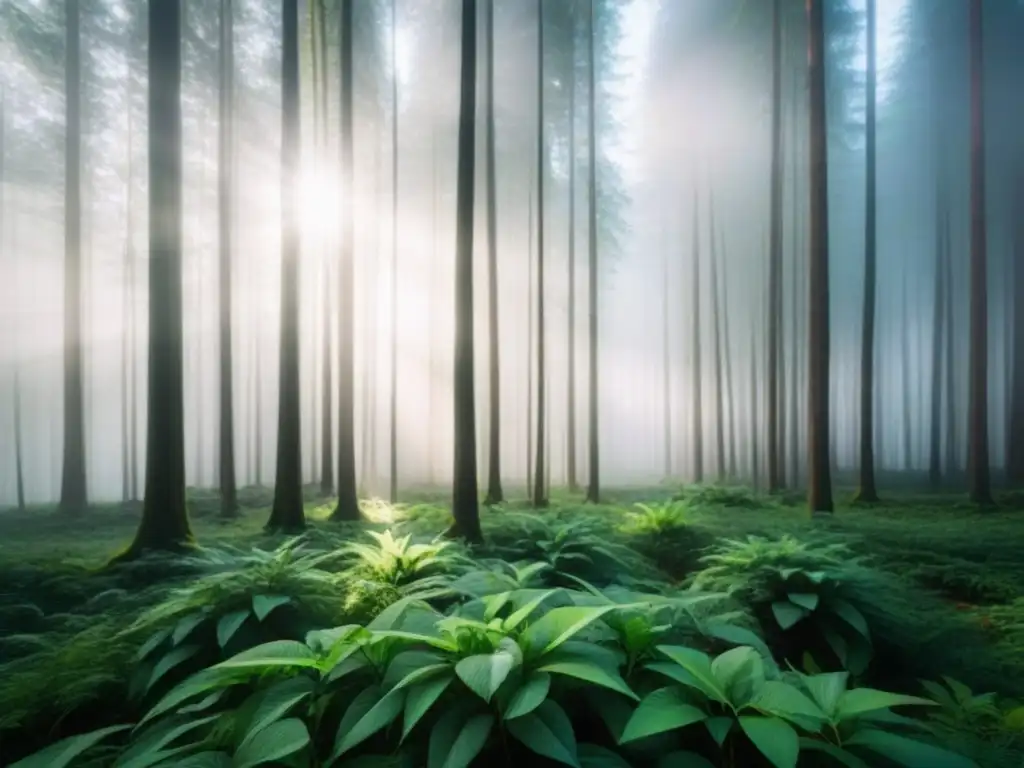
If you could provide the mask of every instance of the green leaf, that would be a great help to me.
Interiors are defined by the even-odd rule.
[[[825,753],[837,762],[846,768],[871,768],[871,766],[852,753],[842,748],[822,740],[807,738],[800,738],[800,745],[802,752],[816,751]]]
[[[315,684],[309,677],[294,677],[279,682],[256,694],[256,705],[241,743],[251,740],[259,731],[283,717],[300,702],[314,693]]]
[[[232,675],[232,670],[222,670],[214,667],[205,669],[191,676],[173,688],[150,709],[139,723],[137,728],[158,716],[163,714],[194,697],[211,690],[228,687],[242,680],[236,675]]]
[[[699,754],[688,751],[676,751],[661,757],[658,761],[657,768],[715,768],[715,765]]]
[[[177,646],[189,636],[207,617],[207,612],[197,612],[185,616],[179,620],[174,629],[171,638],[173,645]]]
[[[405,703],[405,689],[394,689],[381,696],[380,687],[374,686],[360,693],[346,711],[340,723],[331,759],[336,759],[346,752],[389,725],[402,713]]]
[[[468,688],[488,702],[516,665],[516,659],[512,654],[500,650],[490,654],[483,654],[470,656],[459,661],[455,667],[455,672]]]
[[[510,631],[515,628],[524,621],[546,600],[554,594],[561,591],[558,589],[550,589],[543,592],[512,613],[503,623],[504,631]]]
[[[162,657],[153,668],[146,686],[145,691],[148,693],[156,683],[160,681],[167,673],[194,656],[202,649],[200,645],[187,645],[174,648]]]
[[[615,691],[638,701],[639,697],[633,692],[617,672],[613,673],[592,662],[583,660],[579,661],[565,661],[548,664],[539,667],[540,671],[572,677],[581,680]]]
[[[839,699],[836,714],[839,721],[843,721],[866,713],[889,708],[894,706],[909,705],[936,706],[935,702],[920,697],[891,693],[869,688],[858,688],[845,691]]]
[[[816,610],[819,604],[819,595],[816,593],[789,593],[787,596],[790,602],[804,609],[809,612]]]
[[[840,618],[854,629],[865,639],[870,641],[871,635],[868,624],[862,613],[850,603],[839,598],[831,598],[828,602],[828,607],[831,612]]]
[[[533,711],[546,699],[549,692],[551,681],[550,675],[544,671],[533,671],[514,694],[504,714],[504,719],[508,720],[525,715]]]
[[[766,681],[759,689],[751,703],[753,707],[767,714],[779,716],[788,719],[798,718],[803,719],[810,719],[812,723],[810,729],[828,720],[828,716],[813,701],[792,685],[779,681]],[[802,726],[806,727],[804,723],[798,722]]]
[[[292,601],[291,597],[272,595],[262,595],[258,594],[253,596],[252,601],[252,609],[258,620],[262,622],[273,610]]]
[[[859,746],[885,756],[888,760],[910,768],[978,768],[978,764],[967,758],[935,746],[883,731],[870,729],[860,729],[846,741],[846,747]]]
[[[723,745],[735,722],[732,717],[722,716],[708,718],[704,723],[708,731],[720,748]]]
[[[628,721],[618,743],[625,743],[687,726],[707,719],[707,713],[684,699],[677,688],[665,687],[651,693],[642,700]]]
[[[10,768],[66,768],[71,765],[84,753],[111,735],[130,729],[131,725],[116,725],[63,739],[11,765]]]
[[[297,718],[288,718],[273,723],[257,733],[254,738],[240,745],[233,758],[233,768],[249,768],[281,760],[305,748],[310,742],[310,737],[305,724]]]
[[[461,710],[453,710],[444,717],[431,732],[428,754],[428,768],[467,768],[485,746],[494,724],[495,719],[493,715],[484,713],[466,717],[465,712]]]
[[[541,656],[554,650],[604,615],[616,608],[613,604],[608,606],[566,606],[552,609],[526,629],[521,638],[524,645],[532,651],[534,657]]]
[[[762,657],[750,646],[740,646],[729,650],[717,656],[711,663],[711,672],[721,686],[735,703],[737,699],[744,700],[752,694],[754,686],[764,680],[764,670]]]
[[[318,659],[313,650],[303,643],[291,640],[277,640],[253,647],[215,665],[212,669],[251,668],[277,667],[281,668],[294,667],[301,667],[312,668],[318,666]]]
[[[223,615],[218,621],[216,630],[218,643],[221,649],[225,648],[237,631],[244,623],[250,614],[250,609],[241,609]]]
[[[842,672],[826,673],[802,677],[802,682],[821,709],[830,719],[834,718],[840,699],[846,691],[849,675],[847,671]]]
[[[535,711],[521,717],[506,721],[506,728],[510,734],[535,753],[564,764],[580,768],[577,753],[575,737],[570,720],[561,707],[551,700],[545,700]]]
[[[160,764],[160,768],[232,768],[231,758],[229,754],[221,751],[204,751],[186,756],[174,756],[169,761]]]
[[[578,745],[577,750],[579,761],[581,768],[631,768],[630,764],[620,755],[602,746],[584,743]]]
[[[800,749],[799,736],[792,726],[779,718],[751,716],[739,716],[740,727],[758,750],[777,768],[796,768]]]
[[[408,688],[405,701],[403,730],[401,740],[403,741],[436,701],[443,693],[454,679],[454,675],[450,674],[445,676],[427,680],[416,684]]]
[[[737,646],[745,645],[753,647],[766,658],[772,658],[772,653],[763,640],[753,631],[747,628],[721,622],[713,622],[704,626],[703,631],[707,636],[720,639]]]
[[[693,677],[694,687],[710,698],[724,704],[728,704],[728,695],[713,673],[711,660],[708,655],[700,651],[682,646],[658,646],[658,650],[675,662]]]
[[[114,762],[114,768],[148,768],[161,762],[166,754],[162,749],[185,734],[217,719],[219,715],[214,715],[195,720],[179,722],[173,720],[159,724],[149,729],[139,737],[133,739],[133,744]],[[196,745],[192,744],[186,747],[191,748]]]
[[[382,683],[385,688],[390,688],[398,684],[410,675],[424,669],[438,668],[438,665],[450,668],[451,664],[447,661],[443,655],[433,651],[414,650],[400,652],[391,660],[387,667]]]
[[[808,615],[808,610],[787,600],[786,600],[773,602],[771,607],[775,619],[781,629],[785,630],[789,629]]]
[[[143,660],[166,640],[171,636],[172,628],[168,627],[150,636],[139,649],[134,658],[136,662]]]

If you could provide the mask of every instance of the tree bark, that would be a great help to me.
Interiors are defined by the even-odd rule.
[[[569,82],[568,199],[568,250],[567,255],[568,271],[567,345],[568,349],[567,368],[567,441],[566,445],[567,485],[571,493],[578,492],[577,459],[576,369],[576,172],[577,158],[576,135],[576,92],[577,88],[576,65],[576,23],[575,4],[570,4],[571,26]]]
[[[398,145],[399,115],[397,57],[397,0],[391,0],[391,31],[392,103],[393,113],[391,136],[392,173],[391,196],[392,200],[391,221],[392,226],[391,239],[391,327],[390,350],[389,425],[390,460],[389,467],[389,500],[393,505],[398,499],[397,397],[398,381],[397,371],[398,297],[397,285],[398,277],[398,218],[399,164]]]
[[[773,0],[772,13],[772,106],[771,133],[772,149],[770,175],[770,210],[768,304],[768,340],[766,366],[767,400],[767,479],[769,492],[775,492],[783,488],[784,480],[780,472],[779,387],[780,366],[779,362],[781,311],[782,231],[782,133],[781,129],[782,99],[781,77],[782,67],[781,0]]]
[[[538,26],[537,55],[537,152],[536,160],[537,186],[537,374],[536,452],[532,494],[532,504],[536,509],[548,506],[545,481],[545,467],[546,431],[545,426],[546,384],[545,263],[544,179],[546,170],[546,158],[544,94],[545,77],[544,54],[543,0],[537,0],[537,22]]]
[[[715,400],[716,469],[718,480],[724,480],[726,472],[725,422],[722,335],[721,331],[722,317],[720,298],[719,271],[718,261],[720,252],[716,246],[716,228],[713,198],[709,198],[709,227],[710,267],[713,333],[714,354]]]
[[[1013,248],[1014,256],[1012,272],[1013,292],[1013,317],[1011,337],[1012,367],[1010,389],[1010,411],[1007,447],[1007,480],[1011,487],[1018,488],[1024,485],[1024,171],[1017,178],[1014,205],[1015,223]]]
[[[693,199],[692,234],[691,305],[692,309],[691,332],[691,381],[694,477],[695,482],[699,483],[703,482],[704,477],[703,402],[703,374],[701,362],[701,292],[699,210],[698,196],[695,189]]]
[[[599,414],[598,306],[598,242],[597,197],[598,191],[596,143],[598,139],[596,127],[596,0],[589,0],[589,39],[588,50],[589,100],[588,193],[588,307],[589,315],[588,338],[588,388],[589,394],[588,411],[588,460],[589,468],[586,501],[597,504],[600,500]]]

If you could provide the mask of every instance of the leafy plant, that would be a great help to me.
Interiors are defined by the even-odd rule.
[[[376,541],[376,546],[355,542],[349,543],[338,553],[342,556],[350,556],[356,560],[349,570],[353,576],[391,586],[400,589],[415,584],[421,589],[444,584],[442,575],[454,569],[472,563],[450,542],[411,543],[411,533],[397,538],[388,530],[381,533],[371,531],[367,533]],[[425,582],[428,577],[431,581]]]
[[[692,507],[721,507],[737,509],[763,509],[775,506],[776,500],[761,495],[749,487],[734,485],[718,485],[697,484],[683,487],[675,496],[673,500],[687,503]]]
[[[691,522],[689,509],[683,501],[671,500],[666,502],[648,504],[639,502],[634,504],[634,509],[626,512],[622,529],[625,533],[644,535],[663,535],[687,527]]]

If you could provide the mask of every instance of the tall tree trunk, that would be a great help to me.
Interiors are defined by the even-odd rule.
[[[501,503],[504,497],[501,482],[501,410],[500,387],[500,352],[497,229],[496,140],[494,67],[495,41],[494,26],[495,0],[487,2],[487,62],[486,109],[487,141],[486,148],[488,265],[489,397],[489,434],[488,483],[485,504],[489,506]],[[570,362],[570,382],[572,374]],[[573,172],[570,167],[570,180]],[[570,260],[572,251],[570,244]]]
[[[219,416],[219,472],[222,516],[234,518],[238,513],[234,444],[233,349],[232,320],[233,316],[232,223],[233,207],[232,166],[234,135],[234,90],[233,13],[232,0],[220,0],[220,78],[218,156],[219,254]]]
[[[300,129],[299,65],[298,46],[298,0],[282,0],[282,111],[281,202],[282,220],[280,365],[279,376],[278,428],[274,500],[267,526],[268,530],[300,530],[305,527],[303,500],[299,355],[300,345],[299,322],[299,232],[296,194],[297,188]]]
[[[809,56],[810,107],[810,251],[808,368],[809,372],[808,410],[809,476],[809,506],[812,514],[833,512],[833,504],[831,487],[829,401],[830,369],[829,286],[827,133],[824,54],[825,45],[823,0],[806,0],[810,33]]]
[[[692,234],[691,310],[691,396],[692,400],[694,480],[698,483],[703,482],[704,474],[703,456],[704,452],[703,437],[703,398],[701,356],[701,293],[699,213],[699,205],[696,189],[693,197]]]
[[[722,337],[721,329],[722,323],[722,314],[721,310],[718,261],[720,252],[716,246],[716,226],[714,212],[714,200],[709,196],[709,233],[711,289],[714,356],[714,372],[716,393],[715,398],[716,470],[719,480],[724,479],[726,472],[725,417],[723,380]]]
[[[664,237],[662,244],[663,255],[662,264],[662,275],[663,347],[662,351],[663,383],[663,452],[664,458],[663,477],[666,481],[672,478],[672,447],[671,356],[670,347],[671,343],[670,278],[669,237]]]
[[[588,71],[589,80],[588,141],[588,305],[589,316],[588,335],[588,395],[588,462],[589,468],[586,501],[597,504],[600,499],[599,451],[598,310],[598,239],[597,200],[598,188],[597,177],[596,80],[596,0],[589,0]]]
[[[969,26],[971,99],[971,222],[970,335],[969,442],[968,469],[970,498],[975,504],[988,505],[993,503],[989,466],[988,383],[987,238],[986,234],[984,84],[982,18],[982,0],[971,0]]]
[[[82,312],[83,291],[82,283],[81,118],[81,86],[80,17],[79,0],[66,0],[65,85],[66,95],[65,164],[65,260],[64,293],[64,428],[63,466],[59,509],[66,514],[80,514],[88,505],[85,447],[85,427],[83,369]]]
[[[537,55],[537,147],[536,167],[537,179],[537,400],[536,428],[537,446],[535,458],[534,484],[532,494],[532,505],[538,508],[548,506],[548,501],[545,490],[545,461],[546,437],[545,420],[546,392],[545,388],[546,370],[545,339],[546,335],[545,312],[545,250],[544,179],[546,171],[546,158],[544,94],[545,75],[544,60],[544,41],[543,0],[537,0],[537,22],[538,26]]]
[[[960,443],[957,427],[960,416],[958,411],[959,401],[957,396],[955,314],[955,309],[953,285],[953,262],[951,212],[948,193],[944,196],[944,207],[942,215],[943,238],[944,248],[942,258],[944,272],[945,340],[946,408],[946,438],[945,451],[946,475],[949,480],[960,473],[960,459],[959,455]]]
[[[353,202],[354,180],[353,4],[356,0],[341,0],[340,53],[341,111],[341,161],[343,201],[341,216],[342,233],[339,290],[339,338],[338,409],[337,473],[338,503],[330,518],[336,520],[358,520],[360,516],[357,489],[354,432],[354,210]]]
[[[759,379],[757,362],[758,336],[756,328],[751,337],[750,362],[750,447],[752,483],[755,488],[759,488],[761,483],[760,470],[760,437],[759,430],[760,422],[758,390]]]
[[[905,271],[903,279],[903,290],[901,336],[902,379],[903,431],[903,442],[904,454],[903,458],[904,470],[908,472],[913,468],[913,451],[911,379],[911,350],[909,304],[910,298],[908,286],[909,278]]]
[[[147,550],[176,550],[193,543],[186,502],[183,376],[182,272],[182,213],[181,0],[168,0],[149,4],[149,133],[150,246],[149,263],[149,336],[148,417],[145,495],[141,520],[133,542],[123,557],[131,557]]]
[[[770,210],[768,304],[768,341],[766,365],[767,397],[767,455],[768,491],[775,492],[782,488],[784,480],[780,473],[779,436],[779,371],[780,330],[781,318],[782,224],[782,135],[781,126],[782,104],[782,89],[781,84],[782,60],[781,0],[772,0],[772,108],[771,131],[772,150],[770,176]]]
[[[1024,485],[1024,172],[1020,172],[1017,179],[1014,204],[1015,223],[1014,227],[1013,291],[1012,349],[1012,368],[1010,388],[1010,409],[1007,449],[1007,481],[1011,487],[1018,488]]]
[[[477,33],[476,0],[462,0],[462,27],[457,192],[457,228],[455,294],[454,437],[453,523],[448,532],[448,536],[463,538],[472,543],[482,541],[478,501],[476,455],[473,324],[473,244],[475,161],[476,87],[476,49]]]
[[[929,444],[929,485],[932,490],[937,490],[942,482],[942,378],[943,365],[945,306],[946,291],[945,286],[945,254],[946,250],[944,220],[945,203],[942,188],[944,181],[940,178],[936,178],[935,240],[935,266],[932,331]]]
[[[575,4],[570,4],[571,23],[569,89],[568,204],[568,249],[567,253],[568,271],[567,344],[568,349],[566,394],[567,424],[566,460],[568,489],[572,493],[578,492],[577,459],[576,369],[576,174],[577,158],[576,135],[576,92],[577,88],[576,65],[576,21]]]
[[[257,487],[263,487],[263,438],[262,434],[263,414],[263,395],[261,353],[261,341],[259,336],[254,336],[254,356],[253,360],[254,372],[254,460],[254,481]]]
[[[527,395],[525,428],[526,432],[526,494],[528,498],[531,496],[533,484],[533,467],[534,447],[533,443],[534,407],[534,359],[533,348],[535,315],[534,310],[534,297],[536,284],[534,276],[534,249],[535,245],[534,228],[534,196],[533,178],[531,173],[528,192],[527,261],[527,297],[526,308],[527,316],[526,371]]]
[[[398,491],[397,401],[398,378],[397,373],[398,357],[397,353],[398,315],[397,307],[398,297],[397,285],[398,277],[398,202],[399,164],[398,145],[399,117],[397,51],[397,0],[391,0],[391,36],[392,102],[393,114],[391,136],[392,171],[391,198],[392,205],[391,216],[392,231],[391,236],[391,329],[390,352],[389,423],[390,461],[389,468],[389,500],[393,503],[397,503]]]
[[[131,454],[130,423],[135,418],[134,411],[130,409],[130,391],[134,387],[130,360],[134,351],[131,344],[132,330],[131,306],[133,299],[133,281],[129,278],[132,274],[133,250],[132,186],[133,178],[132,89],[132,76],[129,72],[126,90],[127,114],[127,159],[125,193],[125,234],[122,299],[121,395],[122,488],[122,502],[132,501],[132,473],[131,464],[135,457]]]
[[[791,338],[792,346],[788,392],[789,406],[787,410],[789,435],[788,444],[790,455],[786,463],[794,486],[798,485],[800,480],[799,402],[799,389],[797,383],[801,374],[801,351],[807,347],[800,337],[800,326],[801,298],[804,294],[801,288],[803,246],[803,231],[800,220],[799,149],[800,139],[799,100],[795,97],[792,101],[792,138],[791,167],[793,188],[792,203],[792,218],[793,246],[791,276],[792,297],[791,318]],[[798,76],[795,93],[803,93],[803,78]]]
[[[736,400],[732,368],[731,341],[729,326],[728,274],[721,279],[721,301],[726,310],[721,313],[722,323],[722,354],[724,358],[723,372],[724,378],[724,391],[727,397],[728,406],[727,415],[729,428],[728,435],[728,466],[727,473],[730,478],[736,478],[737,468]],[[724,245],[724,241],[720,240],[719,251],[723,257],[723,265],[726,251]]]
[[[877,279],[876,170],[876,0],[866,0],[867,28],[866,131],[866,183],[864,285],[860,371],[859,492],[857,498],[862,504],[879,502],[875,477],[874,434],[875,405],[874,400],[875,376],[874,370]]]
[[[330,495],[334,490],[333,417],[333,393],[332,374],[333,370],[332,325],[333,318],[330,259],[327,255],[330,249],[330,237],[324,245],[322,287],[323,323],[321,335],[322,351],[322,369],[320,431],[321,452],[320,457],[320,487],[322,495]],[[327,130],[330,106],[328,95],[329,74],[328,69],[327,22],[325,0],[314,0],[314,6],[317,10],[317,25],[315,30],[320,61],[319,74],[319,88],[315,103],[319,105],[319,149],[321,162],[329,168],[330,153],[327,149]]]

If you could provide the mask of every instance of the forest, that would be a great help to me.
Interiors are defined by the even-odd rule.
[[[1017,0],[1,0],[0,5],[0,765],[12,768],[468,768],[487,764],[616,768],[1024,768],[1024,118],[1024,2]]]

